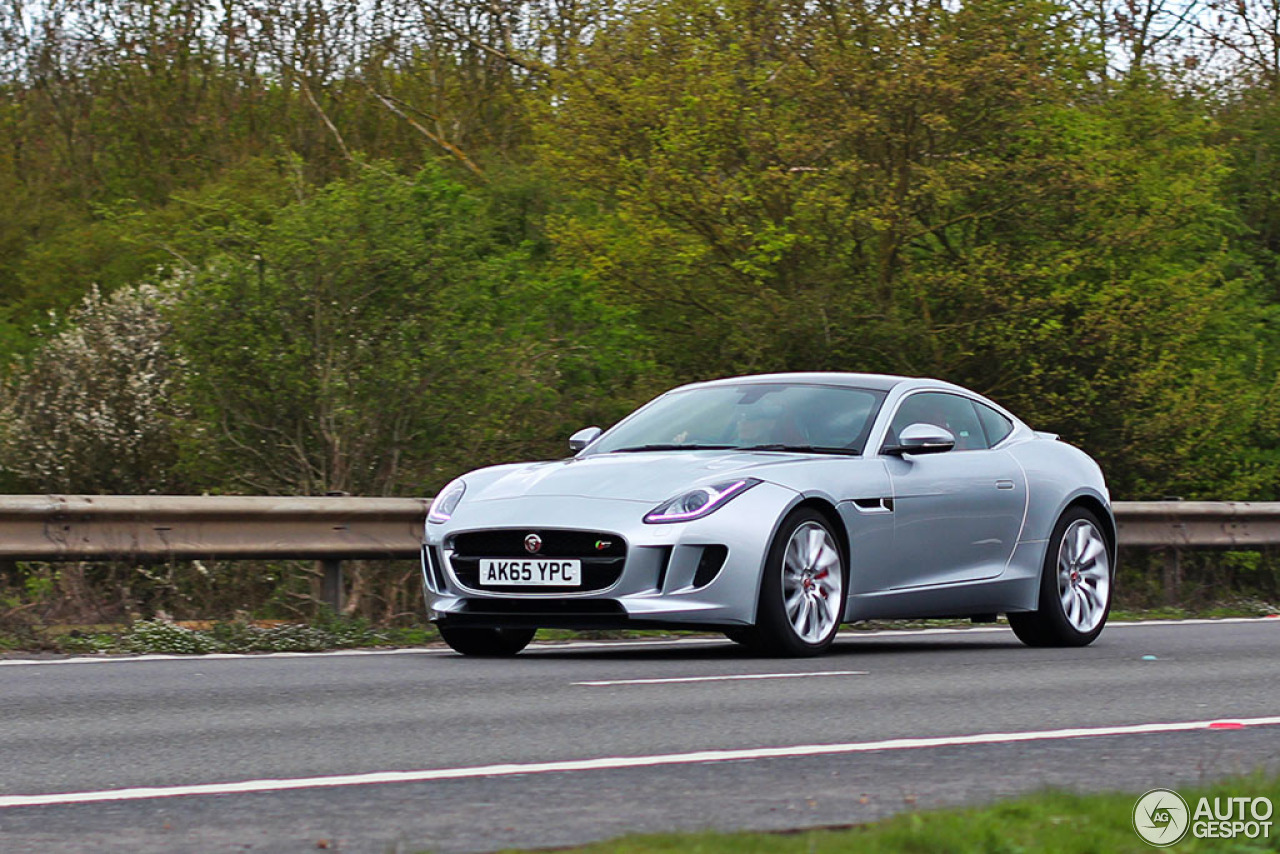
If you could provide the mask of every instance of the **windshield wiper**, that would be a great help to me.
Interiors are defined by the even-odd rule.
[[[855,456],[860,456],[861,452],[857,449],[826,446],[814,446],[810,445],[774,443],[735,448],[736,450],[747,451],[770,451],[791,452]]]
[[[732,450],[736,446],[720,444],[647,444],[645,445],[617,448],[608,453],[621,453],[655,451],[694,450]]]

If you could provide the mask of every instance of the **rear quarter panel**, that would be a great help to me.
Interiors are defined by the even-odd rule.
[[[1026,477],[1028,496],[1026,515],[1019,541],[1025,543],[1047,541],[1057,520],[1068,506],[1085,496],[1093,498],[1106,508],[1106,518],[1101,520],[1107,527],[1114,543],[1114,521],[1110,509],[1110,498],[1101,469],[1089,456],[1079,449],[1060,441],[1037,436],[1014,444],[1008,450],[1022,468]]]

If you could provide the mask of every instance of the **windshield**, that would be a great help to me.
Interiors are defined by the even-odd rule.
[[[862,452],[872,422],[884,398],[884,392],[836,386],[759,383],[696,388],[667,394],[613,428],[589,452],[593,454],[651,450],[747,449],[768,450],[788,450],[853,455]]]

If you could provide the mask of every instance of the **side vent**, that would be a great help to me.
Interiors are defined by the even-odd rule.
[[[865,498],[861,499],[853,499],[854,505],[860,510],[866,513],[885,512],[892,512],[894,508],[894,499],[890,498]]]
[[[429,582],[434,592],[441,593],[445,592],[446,588],[441,567],[439,554],[435,548],[429,547],[424,547],[424,554],[429,575]]]
[[[722,545],[710,545],[704,547],[693,578],[693,588],[705,587],[713,581],[722,568],[727,557],[727,547]]]
[[[656,588],[659,592],[664,590],[672,553],[672,546],[660,547],[659,563],[657,575]]]

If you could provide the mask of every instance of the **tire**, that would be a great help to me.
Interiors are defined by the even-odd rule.
[[[843,620],[848,577],[848,561],[828,519],[814,510],[802,507],[784,519],[766,558],[757,611],[757,622],[751,630],[735,630],[730,638],[764,655],[795,657],[820,655],[829,649]]]
[[[1111,603],[1113,572],[1110,549],[1096,514],[1080,506],[1067,510],[1058,521],[1049,542],[1041,575],[1038,610],[1031,612],[1008,613],[1008,621],[1015,634],[1024,644],[1034,647],[1083,647],[1093,642],[1105,626]]]
[[[474,628],[437,625],[442,638],[450,648],[462,655],[476,657],[509,657],[515,655],[525,648],[534,636],[536,629],[514,628]]]

